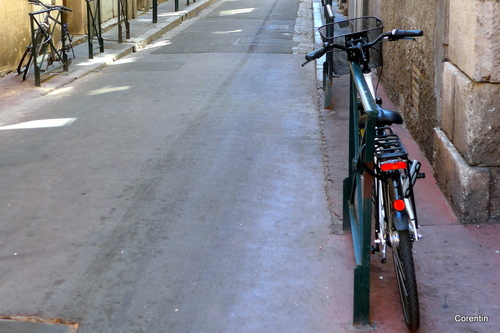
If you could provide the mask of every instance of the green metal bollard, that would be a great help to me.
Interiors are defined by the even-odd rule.
[[[157,23],[158,21],[158,5],[157,0],[153,0],[152,5],[152,17],[153,15],[152,21],[153,23]]]

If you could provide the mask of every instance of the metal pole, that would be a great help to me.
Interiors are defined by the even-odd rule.
[[[175,10],[176,12],[179,11],[179,0],[175,0]]]
[[[152,21],[153,23],[157,23],[158,19],[158,5],[157,0],[153,0],[152,5],[153,6],[152,11],[153,18]]]
[[[373,171],[374,165],[374,154],[375,122],[378,112],[376,104],[367,85],[360,67],[358,63],[349,62],[351,74],[351,80],[349,130],[350,145],[349,150],[349,177],[344,180],[344,219],[348,218],[351,226],[356,264],[354,271],[354,291],[353,326],[368,326],[370,323],[369,319],[370,309],[370,257],[372,210],[372,196],[373,176],[368,172],[363,173],[363,169],[358,166],[358,159],[363,153],[363,159],[368,169]],[[363,107],[368,117],[364,130],[364,149],[361,151],[358,133],[358,120],[359,116],[357,95],[359,96]],[[342,226],[347,229],[345,222]]]
[[[65,42],[66,44],[65,38],[66,40],[65,35],[67,30],[67,26],[65,25],[66,21],[66,15],[64,11],[60,11],[61,25],[61,38],[62,50],[63,70],[65,71],[69,71],[68,58],[66,51]]]
[[[117,5],[118,11],[118,42],[121,43],[123,42],[122,37],[122,33],[121,16],[121,0],[118,0],[118,7]]]
[[[34,16],[31,12],[30,15],[30,22],[32,39],[31,56],[33,57],[33,61],[35,80],[35,86],[40,87],[41,85],[40,74],[40,70],[37,63],[36,41],[35,30],[35,25],[34,20],[35,20]]]
[[[91,10],[90,5],[90,1],[92,1],[93,0],[88,0],[86,1],[87,5],[87,25],[88,41],[88,45],[89,59],[93,59],[93,46],[92,42],[93,36],[93,27],[92,23],[93,19]]]
[[[102,36],[101,17],[101,0],[97,0],[96,6],[97,26],[97,32],[98,36],[97,36],[100,47],[100,52],[104,52],[104,40]]]

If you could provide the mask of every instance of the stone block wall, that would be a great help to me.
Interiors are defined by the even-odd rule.
[[[441,95],[440,129],[435,129],[435,144],[434,165],[437,179],[464,223],[500,222],[500,190],[498,177],[500,173],[500,57],[500,2],[495,0],[455,0],[449,2],[448,59],[443,64]]]
[[[498,0],[454,0],[449,2],[449,34],[448,38],[449,42],[448,53],[449,59],[474,82],[500,82],[500,41],[499,37],[500,29],[500,4]]]
[[[500,222],[500,115],[500,0],[426,0],[415,2],[403,2],[396,0],[381,0],[381,18],[386,22],[386,28],[423,29],[425,36],[417,43],[408,46],[399,41],[397,47],[384,45],[385,66],[382,79],[389,96],[404,115],[406,125],[426,156],[434,166],[435,177],[461,220],[466,223]]]

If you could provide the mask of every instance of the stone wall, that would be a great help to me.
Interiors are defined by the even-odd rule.
[[[464,222],[500,222],[500,190],[498,178],[500,171],[500,156],[499,152],[500,140],[500,38],[498,33],[500,29],[500,2],[496,0],[457,0],[449,2],[448,57],[443,66],[442,102],[440,122],[440,129],[436,129],[435,142],[436,147],[434,164],[436,171],[436,177],[451,200]],[[453,149],[443,150],[442,148],[450,145],[456,151],[454,161],[447,159]]]
[[[382,73],[382,81],[389,97],[403,114],[407,127],[427,157],[432,156],[433,148],[432,140],[434,136],[433,128],[438,125],[438,118],[436,112],[435,75],[440,73],[435,72],[434,62],[435,50],[434,43],[436,16],[435,0],[407,1],[402,2],[398,0],[381,0],[381,17],[385,23],[385,31],[393,29],[420,29],[424,31],[424,36],[418,38],[414,41],[402,41],[384,44],[384,67]]]
[[[381,0],[381,17],[386,23],[386,30],[394,28],[411,29],[420,28],[426,34],[416,42],[401,42],[384,45],[385,64],[382,79],[389,96],[404,115],[406,125],[425,154],[433,164],[436,178],[460,218],[467,223],[500,222],[500,191],[498,177],[500,173],[500,118],[498,114],[500,103],[500,0],[426,0],[410,2],[402,2],[398,0]]]
[[[26,1],[12,0],[1,0],[2,4],[0,7],[0,18],[3,18],[0,22],[0,30],[2,31],[0,34],[0,74],[13,70],[17,64],[29,43],[31,37],[30,32],[30,21],[28,13],[34,11],[33,6]]]

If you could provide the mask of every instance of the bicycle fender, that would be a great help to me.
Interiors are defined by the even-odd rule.
[[[398,212],[393,218],[393,224],[396,229],[396,230],[400,231],[409,230],[409,224],[408,217]]]

